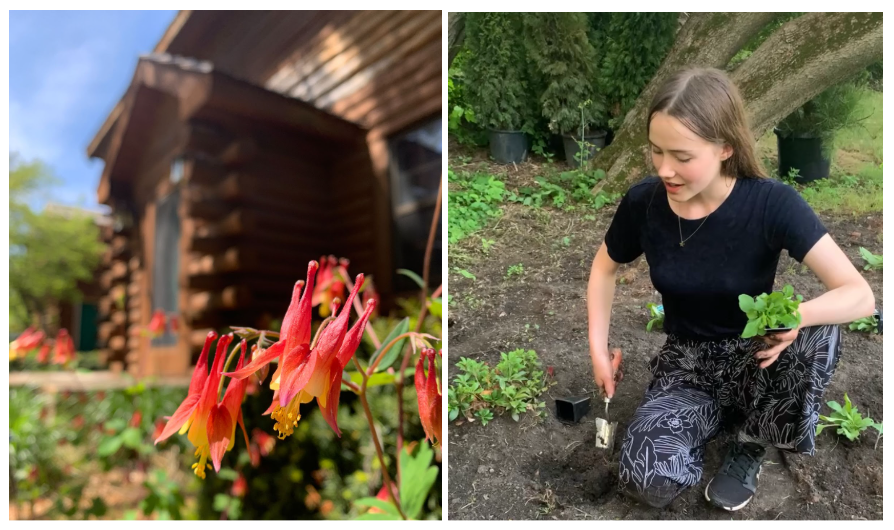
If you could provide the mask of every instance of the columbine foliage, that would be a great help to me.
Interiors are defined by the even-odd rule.
[[[456,173],[450,169],[448,173],[448,178],[451,188],[448,194],[448,201],[450,212],[448,219],[448,243],[453,244],[482,229],[489,220],[499,216],[502,211],[500,206],[506,194],[505,184],[494,176],[480,173]]]
[[[849,324],[849,329],[852,331],[858,331],[870,333],[878,333],[878,319],[873,315],[871,316],[859,319]]]
[[[777,291],[770,294],[764,293],[754,298],[746,294],[739,295],[739,305],[741,310],[747,314],[748,322],[742,334],[743,339],[757,336],[765,336],[767,328],[784,327],[793,328],[800,324],[801,318],[796,309],[803,300],[802,294],[797,295],[796,299],[792,299],[794,293],[792,285],[786,285],[782,292]]]
[[[863,270],[879,269],[883,268],[883,255],[876,255],[864,247],[860,247],[859,251],[861,255],[866,263]]]
[[[513,351],[502,353],[500,362],[493,369],[486,363],[467,358],[461,358],[457,365],[461,372],[454,379],[453,384],[448,389],[448,409],[450,422],[456,419],[461,415],[472,421],[477,418],[485,426],[493,417],[493,411],[503,414],[508,411],[514,420],[519,421],[520,415],[527,411],[533,411],[539,414],[544,414],[545,402],[537,399],[548,387],[539,359],[535,351],[519,349]]]
[[[870,417],[863,417],[858,411],[857,407],[853,406],[846,392],[844,396],[845,403],[843,407],[837,401],[830,401],[826,404],[833,410],[832,414],[828,416],[820,415],[819,419],[827,423],[818,424],[816,432],[817,436],[825,427],[836,427],[837,434],[842,435],[853,441],[857,439],[863,431],[871,427],[877,429],[879,438],[882,434],[882,423],[877,423]]]
[[[663,309],[659,304],[649,303],[648,302],[647,307],[650,313],[650,319],[646,327],[647,332],[652,331],[653,327],[658,328],[663,328],[665,315]]]

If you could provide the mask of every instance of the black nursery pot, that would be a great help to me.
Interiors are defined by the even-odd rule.
[[[576,167],[580,164],[576,156],[580,150],[579,139],[579,135],[572,134],[562,136],[564,147],[566,162],[569,166]],[[604,147],[607,134],[607,131],[595,131],[584,135],[584,140],[589,146],[584,161],[585,162],[593,158],[596,152]]]
[[[823,156],[821,139],[813,137],[800,138],[793,136],[784,138],[779,129],[775,127],[774,132],[777,138],[778,157],[779,161],[778,170],[780,177],[785,177],[792,168],[799,170],[799,174],[796,181],[800,183],[805,183],[829,177],[831,160]]]
[[[491,156],[499,163],[503,164],[520,163],[526,159],[529,152],[529,144],[527,136],[522,131],[511,131],[489,130],[489,139]]]
[[[586,414],[589,410],[590,406],[590,396],[582,396],[563,399],[557,399],[555,403],[556,409],[556,416],[558,420],[564,423],[578,423]]]

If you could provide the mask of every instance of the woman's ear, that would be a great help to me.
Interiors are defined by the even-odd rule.
[[[732,156],[734,152],[733,147],[728,144],[724,144],[724,145],[721,152],[721,161],[725,161],[726,160]]]

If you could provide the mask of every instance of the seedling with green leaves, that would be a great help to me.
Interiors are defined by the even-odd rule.
[[[859,250],[861,255],[866,263],[863,270],[879,269],[883,268],[883,255],[876,255],[864,247],[860,247]]]
[[[537,354],[532,350],[519,349],[509,352],[501,353],[501,360],[493,369],[486,363],[467,358],[461,358],[457,365],[461,373],[454,377],[453,384],[448,389],[448,412],[450,421],[454,421],[461,415],[470,421],[480,420],[483,426],[493,419],[495,411],[500,414],[509,412],[515,421],[520,421],[520,415],[528,411],[535,411],[540,415],[544,415],[545,403],[537,399],[548,387]]]
[[[739,295],[739,307],[748,316],[748,322],[742,334],[742,338],[750,338],[756,336],[764,336],[767,329],[780,328],[794,328],[801,324],[801,315],[797,310],[804,297],[799,294],[793,299],[794,291],[792,285],[785,285],[782,291],[776,291],[770,294],[765,293],[753,298],[746,294]]]
[[[873,315],[871,316],[859,319],[849,324],[849,329],[852,331],[859,331],[869,333],[878,333],[878,319]]]
[[[827,427],[836,427],[838,435],[843,435],[851,441],[857,440],[862,432],[870,427],[875,428],[878,432],[876,443],[876,447],[879,439],[883,433],[883,428],[881,423],[876,423],[873,419],[868,416],[864,418],[858,411],[857,407],[853,406],[846,392],[844,395],[845,405],[842,407],[837,401],[830,401],[826,403],[833,411],[830,416],[819,415],[819,419],[828,423],[822,423],[817,425],[816,435],[819,435],[822,430]]]
[[[507,271],[506,278],[508,279],[514,276],[521,276],[524,272],[524,267],[522,263],[510,266]]]
[[[650,319],[646,328],[647,332],[651,332],[653,327],[663,329],[664,317],[665,317],[662,305],[652,303],[648,303],[647,307],[650,313]]]

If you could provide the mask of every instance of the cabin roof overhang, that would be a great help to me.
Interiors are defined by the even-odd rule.
[[[149,54],[139,59],[133,78],[126,92],[88,146],[88,157],[104,159],[105,163],[98,190],[98,201],[107,205],[111,196],[112,183],[126,181],[133,176],[132,168],[124,162],[143,148],[147,127],[155,120],[155,111],[164,99],[173,99],[176,103],[177,120],[184,122],[209,109],[226,113],[228,116],[253,121],[338,144],[354,144],[365,136],[366,131],[356,124],[339,118],[302,101],[282,95],[214,70],[212,63],[160,54]]]

